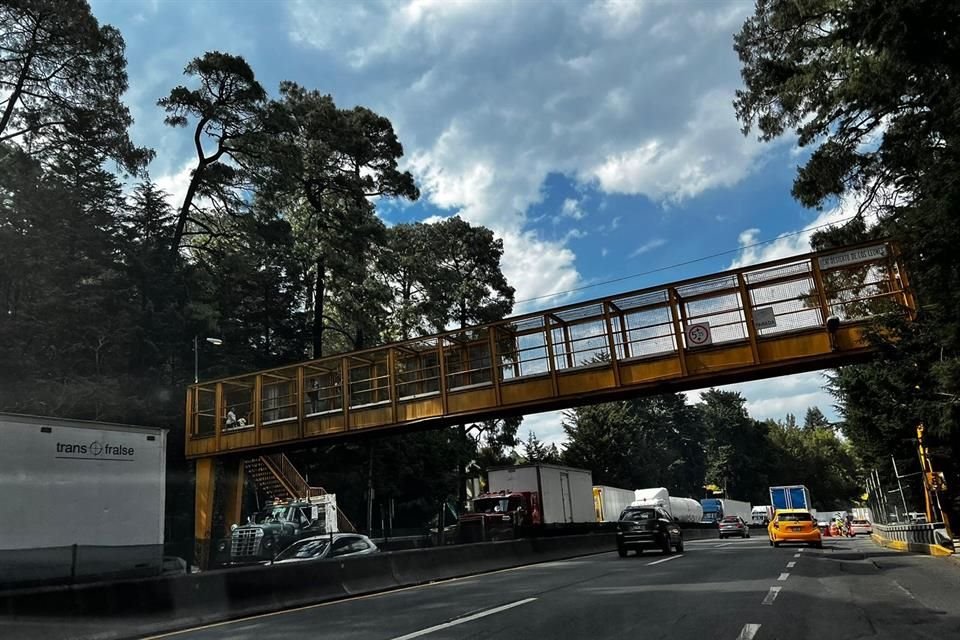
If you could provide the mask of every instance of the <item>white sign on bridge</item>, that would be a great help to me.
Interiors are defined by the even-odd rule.
[[[824,270],[867,262],[887,257],[889,253],[889,247],[885,244],[878,245],[854,249],[839,253],[823,256],[818,258],[819,267]]]
[[[694,347],[707,346],[712,344],[712,337],[709,323],[695,323],[687,326],[686,331],[686,336],[688,345]]]

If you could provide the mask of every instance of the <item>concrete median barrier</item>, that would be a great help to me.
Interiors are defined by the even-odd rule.
[[[953,555],[955,551],[952,540],[947,534],[942,523],[924,524],[888,525],[874,524],[871,538],[877,544],[900,551],[919,553],[935,556],[948,556]]]
[[[56,612],[57,617],[106,616],[131,619],[126,632],[97,637],[134,637],[174,630],[190,626],[279,610],[502,569],[608,551],[615,549],[614,534],[606,533],[450,546],[382,553],[351,558],[216,570],[199,574],[4,592],[0,594],[0,627],[4,616],[44,616]]]

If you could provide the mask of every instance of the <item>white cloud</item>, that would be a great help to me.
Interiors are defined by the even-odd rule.
[[[747,400],[747,408],[751,417],[758,420],[773,419],[782,420],[787,413],[793,413],[801,422],[807,409],[812,406],[818,406],[831,422],[838,419],[834,406],[835,399],[823,388],[827,381],[822,372],[803,373],[717,387],[720,389],[740,392]],[[700,401],[701,390],[686,392],[689,402],[695,403]]]
[[[551,411],[542,413],[526,415],[518,431],[518,436],[521,440],[525,440],[529,432],[534,432],[539,440],[547,445],[552,444],[563,445],[566,440],[566,435],[562,428],[563,411]]]
[[[586,214],[582,209],[579,201],[571,198],[565,199],[561,208],[560,215],[563,217],[571,218],[575,220],[582,220]]]
[[[290,38],[301,47],[320,51],[341,64],[351,103],[362,103],[390,117],[409,152],[407,165],[420,180],[425,199],[511,238],[504,262],[534,269],[512,273],[524,279],[514,286],[536,296],[554,289],[555,282],[576,283],[579,279],[572,256],[562,242],[553,244],[530,232],[529,208],[542,200],[544,181],[549,174],[560,174],[613,193],[640,194],[663,203],[691,198],[708,189],[732,185],[752,170],[762,146],[741,135],[731,105],[734,89],[740,85],[739,68],[730,37],[752,8],[735,0],[707,3],[679,10],[675,4],[627,0],[572,3],[415,0],[355,4],[346,10],[338,4],[301,0],[290,5]],[[547,248],[555,272],[528,259]],[[570,218],[578,220],[573,204],[565,204]]]
[[[167,200],[174,209],[179,209],[186,194],[191,176],[192,171],[195,165],[194,161],[188,161],[178,170],[172,173],[162,174],[152,178],[156,185],[168,195]]]
[[[811,222],[798,231],[784,233],[777,237],[774,241],[757,246],[752,246],[761,241],[761,230],[757,228],[746,229],[738,235],[738,243],[743,249],[736,259],[731,262],[730,268],[737,268],[809,252],[811,248],[810,241],[814,233],[828,226],[848,222],[857,212],[860,203],[854,196],[843,199],[838,205],[831,209],[822,212]],[[875,222],[876,217],[867,213],[866,218],[868,225]]]
[[[504,245],[503,269],[509,283],[517,289],[515,297],[519,302],[514,309],[514,313],[522,313],[542,308],[547,304],[553,305],[563,303],[564,295],[543,299],[544,296],[554,296],[577,286],[581,278],[574,265],[575,257],[574,253],[562,243],[542,240],[533,231],[511,231],[503,235]]]
[[[667,241],[662,238],[655,238],[645,243],[639,247],[630,254],[631,258],[640,256],[650,251],[665,245]]]

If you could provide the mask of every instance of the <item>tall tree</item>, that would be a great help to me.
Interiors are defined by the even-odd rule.
[[[309,206],[296,208],[307,218],[300,226],[313,232],[317,248],[313,256],[313,280],[311,291],[313,312],[312,327],[313,355],[319,358],[324,352],[324,332],[328,318],[325,306],[328,296],[327,286],[330,275],[329,252],[345,249],[343,242],[351,240],[355,254],[369,248],[369,233],[382,234],[382,226],[377,225],[368,199],[375,197],[399,197],[415,200],[420,196],[410,173],[400,171],[398,165],[403,149],[388,119],[362,107],[345,110],[337,108],[330,96],[308,90],[293,82],[283,82],[280,87],[281,99],[271,104],[270,117],[278,131],[271,144],[272,171],[261,182],[267,197],[295,203],[304,202]]]
[[[242,57],[215,51],[189,61],[183,73],[194,78],[199,86],[193,89],[181,85],[174,88],[167,97],[161,98],[158,103],[167,113],[165,123],[173,127],[185,127],[194,119],[193,139],[197,163],[191,173],[190,181],[179,210],[171,242],[172,251],[176,254],[180,251],[182,239],[198,195],[210,195],[234,184],[238,177],[237,165],[243,166],[256,145],[253,138],[264,126],[263,110],[266,100],[266,92],[256,79],[254,72]],[[233,160],[234,164],[225,164],[224,159]],[[199,217],[195,216],[192,221],[201,224]]]
[[[734,103],[745,132],[758,127],[762,139],[771,140],[793,129],[801,146],[814,149],[794,182],[793,193],[804,205],[822,207],[838,196],[856,196],[862,200],[861,213],[872,208],[880,222],[870,231],[861,223],[853,234],[843,229],[820,234],[814,243],[829,244],[845,238],[892,237],[899,241],[921,309],[916,320],[907,327],[886,316],[874,337],[884,359],[863,369],[843,368],[833,381],[851,435],[858,432],[868,454],[877,454],[874,442],[892,448],[910,437],[918,420],[925,421],[934,448],[944,451],[938,462],[952,476],[946,485],[952,490],[960,484],[960,466],[955,464],[960,446],[960,406],[955,401],[960,392],[960,263],[956,251],[960,238],[956,215],[960,199],[958,140],[960,136],[960,9],[950,0],[865,0],[861,2],[761,0],[735,39],[745,86]],[[916,385],[900,386],[919,376]],[[960,506],[960,492],[953,497]]]
[[[127,134],[133,119],[120,98],[127,88],[126,61],[124,55],[124,42],[118,30],[108,25],[101,26],[93,16],[87,3],[82,1],[61,2],[56,0],[10,0],[0,5],[0,143],[14,143],[40,160],[70,140],[81,140],[103,157],[115,160],[121,168],[133,173],[139,172],[153,156],[152,152],[134,145]]]

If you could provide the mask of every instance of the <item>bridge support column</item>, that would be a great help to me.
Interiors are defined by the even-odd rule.
[[[229,536],[231,524],[240,524],[244,492],[245,470],[243,459],[229,460],[225,465],[226,483],[225,493],[224,526],[223,536]]]
[[[207,569],[209,565],[211,542],[211,535],[214,507],[215,473],[215,459],[211,457],[196,459],[195,499],[194,564],[203,569]]]

